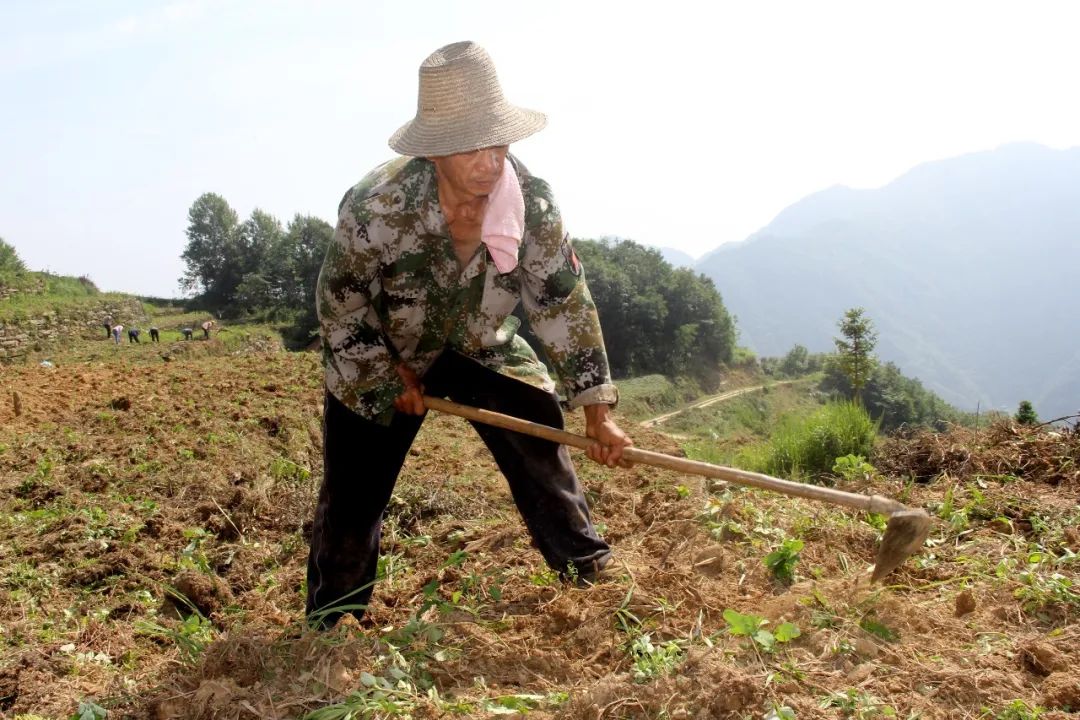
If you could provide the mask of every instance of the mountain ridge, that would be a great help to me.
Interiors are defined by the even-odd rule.
[[[1012,409],[1022,399],[1030,399],[1043,414],[1066,414],[1080,409],[1080,371],[1080,357],[1071,338],[1080,335],[1080,324],[1068,310],[1078,299],[1073,269],[1080,265],[1080,148],[1057,150],[1025,143],[918,165],[880,188],[866,191],[837,186],[812,194],[783,210],[770,223],[740,243],[722,247],[702,258],[694,268],[713,279],[738,323],[743,343],[761,354],[779,355],[797,343],[817,351],[831,349],[837,321],[847,307],[863,306],[880,331],[878,353],[958,407]]]

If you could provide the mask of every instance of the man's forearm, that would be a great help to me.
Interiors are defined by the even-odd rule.
[[[605,403],[583,405],[587,425],[598,424],[603,422],[610,418],[611,410],[612,405]]]

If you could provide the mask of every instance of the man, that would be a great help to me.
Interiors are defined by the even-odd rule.
[[[141,330],[133,327],[128,329],[128,334],[129,344],[134,343],[141,344],[140,337]]]
[[[390,146],[404,156],[377,168],[343,197],[335,237],[324,260],[317,292],[325,364],[324,477],[315,514],[309,559],[307,608],[310,624],[327,628],[346,611],[360,617],[371,594],[378,559],[381,518],[410,445],[424,418],[424,392],[560,428],[563,420],[553,382],[534,351],[516,332],[520,321],[511,314],[520,303],[545,352],[556,369],[571,407],[584,407],[588,435],[597,441],[588,451],[590,459],[612,466],[621,464],[623,448],[632,444],[609,414],[616,400],[596,311],[549,187],[508,153],[508,146],[540,130],[547,123],[543,114],[511,106],[504,98],[491,60],[481,47],[466,41],[440,48],[420,65],[418,115],[390,138]],[[506,478],[530,534],[547,563],[560,574],[596,581],[612,556],[608,545],[598,536],[566,449],[552,442],[473,423]]]
[[[204,339],[209,339],[211,330],[215,324],[215,320],[207,320],[201,324],[201,328],[204,334]]]
[[[106,331],[106,339],[110,338],[112,334],[113,321],[111,316],[106,315],[103,320],[103,324]]]
[[[160,334],[159,329],[155,326],[151,326],[149,329],[149,333],[151,342],[156,343],[160,342]]]

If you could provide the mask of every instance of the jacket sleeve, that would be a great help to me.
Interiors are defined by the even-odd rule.
[[[382,322],[377,311],[381,247],[369,235],[370,211],[363,199],[357,200],[351,190],[342,201],[334,237],[328,247],[318,280],[316,292],[317,311],[321,327],[327,389],[347,406],[365,418],[387,424],[392,414],[394,398],[404,391],[404,386],[396,372],[396,360],[385,339]]]
[[[526,227],[521,264],[522,274],[522,303],[531,326],[561,382],[571,407],[602,403],[615,405],[619,396],[611,381],[609,367],[598,316],[581,267],[562,222],[561,215],[545,182],[533,177],[526,198]]]

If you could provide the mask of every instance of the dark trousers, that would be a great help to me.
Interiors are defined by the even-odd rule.
[[[158,329],[151,328],[149,331],[151,340],[153,342],[159,342],[160,338]]]
[[[307,612],[312,626],[329,627],[346,611],[360,618],[371,595],[377,566],[382,518],[399,473],[423,418],[395,412],[389,427],[361,418],[327,391],[324,415],[324,477],[316,507],[307,574]],[[610,558],[610,547],[596,534],[582,490],[565,447],[557,443],[472,422],[508,482],[514,501],[536,546],[550,567],[563,574],[572,566],[577,573],[588,574],[605,566]],[[559,428],[564,424],[556,396],[500,374],[448,349],[422,378],[426,393]]]

